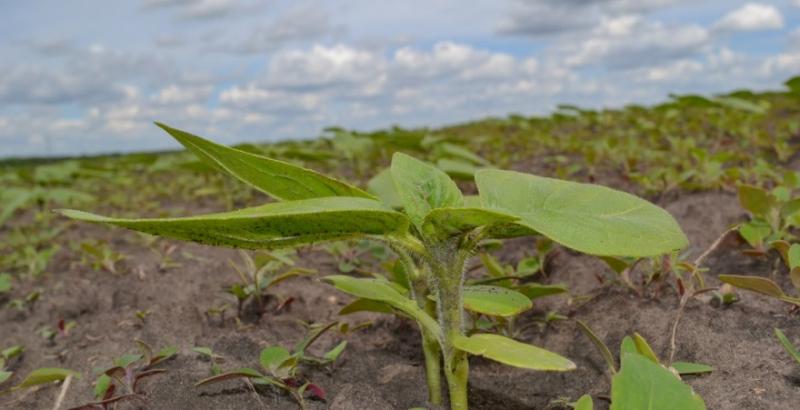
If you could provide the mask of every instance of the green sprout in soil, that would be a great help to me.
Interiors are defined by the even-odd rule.
[[[225,288],[226,292],[234,296],[237,301],[237,318],[243,318],[245,305],[250,302],[254,303],[254,310],[258,319],[267,311],[266,306],[269,300],[275,296],[269,293],[271,288],[284,281],[291,278],[315,273],[316,271],[309,269],[294,267],[295,263],[290,253],[278,251],[269,252],[265,251],[256,252],[252,255],[242,249],[240,253],[241,263],[229,261],[240,281]],[[287,300],[278,304],[278,308],[292,302]]]
[[[70,370],[58,368],[38,368],[30,373],[18,384],[12,387],[5,386],[11,379],[14,374],[12,368],[17,366],[24,352],[24,348],[18,345],[14,345],[0,350],[0,397],[16,391],[41,385],[64,380],[69,377],[81,377],[78,373]]]
[[[689,244],[674,218],[666,211],[638,197],[598,185],[577,183],[510,171],[483,169],[475,173],[479,196],[464,196],[450,177],[436,167],[401,153],[394,153],[390,173],[404,211],[397,212],[367,192],[346,183],[291,164],[219,145],[182,131],[157,124],[205,162],[270,195],[279,202],[228,212],[182,218],[126,219],[105,217],[80,211],[62,210],[63,215],[80,220],[114,225],[156,235],[214,245],[254,249],[279,249],[311,243],[361,238],[384,242],[400,257],[409,283],[407,292],[382,279],[336,275],[325,278],[337,288],[358,298],[380,302],[416,320],[421,330],[430,402],[442,404],[440,374],[444,372],[451,409],[467,409],[468,354],[478,355],[512,366],[536,370],[563,371],[575,369],[574,363],[552,352],[493,333],[465,334],[464,308],[471,303],[487,306],[515,303],[495,288],[465,286],[465,264],[485,239],[540,235],[569,248],[592,255],[645,257],[673,252]]]
[[[327,325],[313,327],[306,337],[294,346],[292,352],[281,346],[270,346],[263,349],[259,356],[259,363],[263,371],[250,368],[241,368],[226,372],[220,372],[219,367],[215,368],[214,355],[210,350],[194,350],[212,359],[212,376],[196,383],[197,387],[233,379],[244,379],[255,385],[268,385],[283,390],[291,395],[301,408],[305,409],[304,395],[308,392],[314,399],[325,400],[326,394],[323,388],[311,382],[300,373],[300,367],[304,364],[323,366],[334,363],[345,349],[347,342],[342,341],[320,357],[309,354],[306,350],[326,332],[336,326],[339,322],[333,322]]]
[[[177,347],[165,347],[156,353],[149,345],[137,339],[136,343],[141,353],[135,354],[125,354],[113,360],[113,366],[102,370],[94,383],[94,396],[96,401],[69,409],[70,410],[85,410],[106,409],[110,405],[124,401],[137,400],[147,408],[148,402],[145,395],[141,390],[140,381],[146,378],[164,373],[168,370],[155,367],[176,355]]]

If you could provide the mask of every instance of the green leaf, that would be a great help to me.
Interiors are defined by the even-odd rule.
[[[637,352],[641,355],[647,358],[655,363],[660,364],[660,361],[657,356],[653,350],[644,338],[638,333],[633,333],[633,341],[635,345]]]
[[[760,248],[763,244],[765,239],[769,236],[772,231],[771,225],[759,219],[754,219],[744,224],[739,227],[739,233],[748,244],[754,248]]]
[[[423,327],[431,333],[441,339],[441,329],[436,321],[416,305],[417,303],[403,295],[387,281],[382,279],[362,278],[354,278],[349,276],[339,275],[332,275],[323,278],[339,290],[359,298],[374,300],[383,302],[407,314],[413,318]]]
[[[393,155],[391,169],[393,179],[404,208],[407,214],[414,225],[421,229],[424,220],[429,211],[436,208],[457,207],[463,207],[463,196],[453,180],[442,171],[432,165],[416,159],[408,155],[398,152]]]
[[[755,186],[743,184],[738,187],[738,196],[741,206],[746,210],[756,216],[766,217],[775,205],[774,197],[767,191],[761,188]]]
[[[612,378],[611,410],[630,410],[634,409],[663,410],[702,410],[706,408],[703,399],[671,372],[641,355],[633,353],[625,353],[622,358],[621,371]]]
[[[400,213],[387,209],[379,202],[362,198],[332,197],[273,203],[229,212],[179,218],[133,219],[110,218],[74,210],[59,210],[67,217],[90,222],[110,224],[155,235],[213,245],[220,245],[252,249],[291,247],[298,244],[320,241],[343,239],[361,235],[379,235],[406,232],[408,227],[408,219]]]
[[[347,346],[347,341],[343,341],[338,344],[332,349],[327,352],[323,355],[323,358],[332,362],[336,361],[341,354]]]
[[[1,384],[8,380],[13,374],[14,373],[10,371],[0,370],[0,384]]]
[[[386,303],[368,299],[356,299],[356,300],[342,308],[338,313],[340,315],[346,315],[361,312],[366,312],[383,313],[392,314],[396,312]]]
[[[519,219],[515,216],[489,210],[477,208],[439,208],[432,210],[425,216],[422,229],[425,234],[431,236],[439,235],[444,236],[450,236],[467,232],[481,226],[489,226],[504,223],[511,223]]]
[[[403,203],[397,191],[392,175],[391,170],[387,168],[383,170],[372,178],[369,181],[367,185],[368,192],[376,196],[385,204],[396,209],[402,208]]]
[[[617,368],[614,357],[606,344],[593,332],[591,328],[582,321],[578,320],[576,322],[579,328],[590,340],[606,362],[607,365],[611,374],[616,374]]]
[[[713,367],[708,365],[699,363],[683,362],[678,361],[671,364],[671,367],[681,375],[701,374],[705,373],[709,373],[713,371]]]
[[[636,345],[633,340],[631,336],[625,336],[622,341],[620,347],[620,358],[627,353],[637,353]]]
[[[10,274],[6,273],[0,273],[0,293],[5,293],[11,290],[12,286],[12,278]]]
[[[582,395],[579,399],[575,404],[573,408],[575,410],[593,410],[593,402],[591,396],[587,395]]]
[[[496,286],[478,285],[476,286],[465,286],[463,289],[463,300],[464,308],[474,312],[488,315],[506,317],[513,316],[533,307],[530,299],[523,294],[513,290]]]
[[[372,195],[356,187],[323,175],[311,170],[287,163],[214,143],[186,132],[156,122],[156,125],[163,129],[202,160],[216,168],[222,170],[261,191],[279,200],[298,200],[314,198],[339,196],[368,198],[375,199]]]
[[[235,370],[217,375],[212,376],[208,378],[198,381],[194,386],[198,386],[232,379],[243,378],[259,379],[266,378],[261,373],[254,369],[250,368],[241,368]]]
[[[675,220],[669,213],[647,201],[627,193],[597,185],[577,183],[510,171],[482,170],[476,173],[476,181],[485,207],[516,215],[521,219],[518,223],[536,231],[566,246],[588,254],[604,256],[652,256],[666,253],[686,247],[688,240]]]
[[[18,385],[13,388],[16,389],[25,388],[63,380],[70,376],[78,378],[80,374],[71,370],[60,368],[40,368],[29,373],[23,381]]]
[[[290,351],[280,346],[272,346],[263,349],[260,353],[259,361],[262,368],[263,368],[271,373],[275,373],[287,359],[291,357]]]
[[[482,356],[495,361],[516,367],[536,370],[555,371],[566,371],[576,369],[575,364],[567,359],[557,354],[529,344],[522,343],[506,337],[494,334],[474,334],[468,337],[459,335],[452,340],[454,347],[471,354]]]
[[[473,164],[462,160],[455,160],[447,158],[443,158],[436,161],[436,166],[452,178],[459,180],[471,180],[474,178],[474,174],[479,168]]]
[[[515,290],[523,294],[531,300],[543,297],[548,296],[566,293],[568,290],[565,284],[558,284],[546,285],[534,282],[533,282],[514,287]]]
[[[792,269],[800,267],[800,243],[792,244],[787,253],[788,265],[790,269]]]
[[[754,276],[734,275],[719,275],[719,280],[739,288],[748,290],[765,295],[777,298],[784,298],[786,295],[779,286],[772,281],[766,278]]]
[[[106,394],[108,390],[111,385],[112,381],[111,377],[105,374],[101,374],[95,382],[94,395],[97,400],[102,400]]]
[[[777,328],[774,329],[776,336],[786,351],[788,353],[800,364],[800,352],[798,352],[797,348],[792,344],[781,330]]]

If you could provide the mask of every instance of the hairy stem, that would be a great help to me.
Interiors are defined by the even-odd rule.
[[[437,337],[429,332],[424,326],[419,326],[422,339],[422,343],[426,372],[426,378],[428,390],[428,399],[430,403],[438,406],[442,404],[441,371],[441,360],[442,362],[440,343]],[[428,298],[430,292],[427,279],[417,268],[412,258],[407,252],[400,248],[393,249],[398,255],[408,278],[412,297],[416,302],[418,306],[424,310],[432,317],[436,317],[436,304]]]
[[[444,371],[448,385],[450,404],[452,410],[464,410],[468,409],[467,396],[467,390],[469,366],[466,353],[456,348],[452,343],[455,338],[463,335],[463,297],[462,293],[464,264],[468,253],[458,248],[456,244],[450,244],[437,250],[432,268],[436,281],[436,286],[439,320],[443,333],[442,353],[444,358]]]

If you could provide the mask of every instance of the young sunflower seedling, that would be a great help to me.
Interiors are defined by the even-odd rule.
[[[571,182],[510,171],[483,169],[474,173],[480,196],[465,197],[450,177],[436,167],[398,152],[393,155],[390,174],[403,209],[400,213],[359,188],[294,165],[212,143],[189,133],[157,124],[207,163],[270,195],[279,202],[234,211],[182,218],[130,219],[110,218],[74,210],[59,211],[74,219],[119,226],[161,236],[209,244],[254,249],[277,249],[311,243],[363,238],[386,243],[400,257],[409,283],[406,290],[380,278],[355,278],[338,274],[325,278],[337,288],[359,298],[383,304],[414,319],[421,329],[430,402],[442,404],[440,373],[445,373],[451,409],[467,409],[468,354],[479,355],[512,366],[536,370],[563,371],[575,369],[575,364],[560,355],[497,334],[465,334],[464,307],[478,305],[485,309],[519,309],[516,299],[494,289],[465,285],[465,264],[484,239],[541,235],[572,249],[594,255],[646,257],[663,254],[685,247],[688,241],[675,220],[666,211],[638,197],[601,186]]]

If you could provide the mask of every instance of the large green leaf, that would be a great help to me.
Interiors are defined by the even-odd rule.
[[[531,308],[532,304],[531,300],[522,293],[506,288],[495,286],[477,285],[475,286],[465,286],[463,290],[463,303],[465,308],[471,311],[487,315],[507,317],[515,315]]]
[[[491,170],[481,170],[476,173],[476,181],[485,207],[516,215],[520,218],[519,224],[524,225],[566,246],[585,253],[604,256],[652,256],[666,253],[685,247],[689,242],[675,220],[668,212],[645,200],[624,192],[597,185],[572,182],[509,171]]]
[[[442,171],[432,165],[416,159],[408,155],[398,152],[393,155],[391,167],[391,171],[397,191],[406,212],[414,225],[421,228],[425,217],[431,209],[450,207],[462,207],[464,202],[463,197],[455,182]]]
[[[205,139],[160,123],[155,123],[204,161],[279,200],[295,200],[324,197],[341,196],[374,198],[372,195],[356,187],[323,175],[311,170],[287,163],[214,143]]]
[[[624,353],[622,359],[621,371],[612,378],[611,410],[630,410],[634,409],[663,410],[705,410],[705,405],[703,399],[671,372],[641,355],[634,353]]]
[[[556,371],[566,371],[576,369],[575,364],[567,359],[555,353],[529,344],[522,343],[506,337],[494,334],[475,334],[471,336],[456,336],[452,342],[455,347],[470,354],[482,356],[511,366],[535,370]]]
[[[424,311],[418,307],[417,303],[399,292],[387,281],[382,279],[364,278],[358,278],[342,275],[331,275],[323,278],[339,290],[359,298],[373,300],[383,302],[407,314],[413,318],[424,328],[441,340],[441,329],[436,321]]]
[[[382,171],[369,180],[367,187],[369,192],[375,195],[384,203],[394,208],[402,208],[403,203],[397,191],[390,169],[387,168]]]
[[[271,249],[318,241],[342,239],[360,235],[379,235],[406,232],[409,220],[402,214],[391,210],[376,201],[361,198],[343,197],[330,197],[274,203],[228,212],[181,218],[130,219],[111,218],[73,210],[59,210],[65,216],[91,222],[111,224],[155,235],[207,244],[254,249]]]

